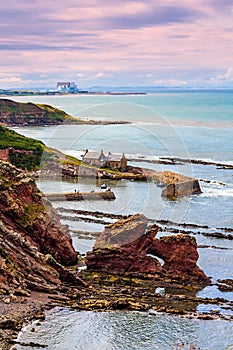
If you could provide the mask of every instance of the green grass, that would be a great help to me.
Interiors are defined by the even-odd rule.
[[[46,117],[53,120],[57,122],[76,122],[80,121],[81,123],[81,120],[72,116],[61,110],[49,105],[43,104],[37,104],[36,106],[43,110],[45,113]]]
[[[22,119],[22,125],[24,120],[28,120],[33,119],[37,116],[41,116],[43,118],[45,125],[46,123],[50,124],[75,123],[75,124],[84,122],[78,118],[76,118],[59,109],[49,105],[45,104],[36,104],[29,102],[28,103],[16,102],[12,100],[6,99],[0,99],[0,114],[4,123],[4,118],[9,117],[9,116],[13,118],[19,115]],[[36,120],[35,123],[36,125]]]
[[[24,207],[24,213],[19,222],[23,227],[25,227],[33,225],[34,222],[40,213],[44,213],[45,211],[45,210],[44,206],[38,205],[33,203]]]
[[[13,148],[9,150],[10,162],[18,168],[30,171],[35,170],[40,170],[41,165],[45,165],[50,162],[62,164],[66,164],[74,166],[78,166],[82,165],[84,167],[97,170],[100,168],[83,163],[76,158],[62,153],[58,151],[51,148],[46,147],[42,142],[19,134],[13,130],[3,126],[0,126],[0,149]],[[101,169],[113,174],[121,174],[118,170],[108,169]],[[15,150],[30,151],[29,155],[23,152],[15,152]]]
[[[19,168],[23,169],[30,170],[38,169],[40,165],[41,157],[43,153],[45,146],[42,142],[34,139],[23,136],[14,131],[0,125],[0,149],[12,148],[9,152],[10,159],[11,163]],[[13,150],[28,151],[30,152],[30,154],[18,153]]]
[[[4,149],[10,147],[14,147],[15,149],[22,150],[34,151],[37,150],[37,151],[42,148],[42,150],[45,146],[42,142],[31,138],[29,138],[19,134],[13,130],[10,129],[2,126],[0,126],[0,149]]]

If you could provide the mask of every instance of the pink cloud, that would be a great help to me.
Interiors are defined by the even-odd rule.
[[[233,81],[233,67],[231,67],[227,69],[225,73],[221,74],[219,74],[216,76],[211,78],[210,80],[217,81],[217,82],[220,81]]]
[[[140,82],[144,80],[150,82],[158,75],[158,81],[171,79],[182,81],[190,80],[205,76],[208,83],[213,76],[218,76],[220,71],[232,66],[233,49],[232,36],[232,7],[230,1],[223,0],[220,7],[218,0],[188,0],[178,3],[173,0],[144,1],[128,0],[109,1],[105,0],[88,0],[84,2],[80,0],[61,0],[55,3],[51,0],[18,1],[11,0],[11,6],[3,1],[0,5],[0,48],[1,56],[8,59],[0,60],[0,75],[4,77],[20,77],[18,82],[2,80],[0,84],[19,84],[25,81],[31,81],[37,84],[40,77],[44,77],[44,85],[65,77],[82,79],[91,84],[100,79],[104,81],[121,79],[136,83],[136,78]]]

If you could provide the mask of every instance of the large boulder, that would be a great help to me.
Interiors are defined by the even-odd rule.
[[[92,251],[87,253],[86,260],[86,264],[88,270],[112,273],[125,273],[152,274],[161,278],[167,278],[178,281],[184,282],[209,284],[210,280],[196,264],[198,259],[197,245],[195,239],[187,235],[183,235],[155,238],[159,227],[155,225],[148,227],[148,219],[142,215],[135,215],[127,219],[118,221],[114,224],[107,226],[98,239]],[[164,263],[161,263],[161,258]]]
[[[204,273],[197,265],[197,261],[199,257],[197,249],[197,244],[195,238],[184,234],[180,234],[175,236],[166,236],[159,239],[154,239],[152,244],[148,250],[148,253],[154,256],[158,257],[164,261],[163,267],[167,274],[182,280],[199,281],[205,281],[209,282],[209,279]]]
[[[160,272],[161,268],[159,261],[147,255],[147,250],[151,245],[159,227],[155,226],[150,232],[146,233],[148,223],[148,219],[142,215],[135,215],[125,220],[119,220],[114,224],[106,226],[104,231],[97,240],[92,252],[87,253],[86,263],[89,270],[102,271],[107,271],[112,273],[131,272],[157,273]]]

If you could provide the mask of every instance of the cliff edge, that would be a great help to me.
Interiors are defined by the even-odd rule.
[[[29,102],[28,103],[16,102],[12,100],[6,99],[0,99],[0,123],[6,126],[40,126],[49,125],[70,124],[77,124],[82,123],[82,120],[74,117],[59,109],[49,105],[43,104],[36,104]]]

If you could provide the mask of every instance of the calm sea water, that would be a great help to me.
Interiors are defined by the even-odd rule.
[[[174,350],[177,344],[185,343],[189,345],[179,349],[188,349],[191,344],[197,344],[196,349],[209,350],[223,350],[232,349],[232,343],[233,323],[219,320],[211,321],[202,321],[194,319],[190,320],[162,315],[153,315],[138,313],[120,312],[110,313],[78,312],[57,308],[48,312],[46,320],[40,325],[34,324],[29,326],[24,329],[24,339],[28,342],[32,341],[41,344],[48,344],[48,350],[157,350]],[[24,347],[17,346],[17,349],[24,349]],[[33,327],[36,332],[30,332]]]
[[[62,109],[71,114],[82,118],[131,121],[133,125],[83,126],[65,126],[16,129],[19,133],[42,140],[47,145],[61,150],[66,153],[78,156],[86,149],[110,151],[119,153],[124,152],[129,157],[144,160],[162,157],[178,157],[214,161],[224,164],[233,164],[233,92],[198,92],[176,93],[160,93],[143,96],[74,96],[18,97],[17,101],[28,101],[51,104]],[[63,309],[55,309],[48,312],[46,321],[36,328],[36,333],[30,332],[30,327],[25,329],[20,338],[48,344],[48,349],[159,349],[163,350],[174,349],[176,341],[196,344],[202,349],[214,350],[233,349],[232,322],[218,321],[185,320],[176,317],[133,313],[109,313],[76,312]],[[161,199],[161,189],[148,182],[110,181],[109,183],[118,198],[112,202],[89,202],[76,203],[56,202],[54,206],[69,209],[81,209],[123,214],[142,213],[152,219],[168,219],[178,223],[190,223],[210,226],[199,230],[207,232],[215,232],[224,227],[233,228],[233,171],[228,169],[218,169],[212,165],[158,165],[150,163],[132,161],[132,164],[158,170],[170,170],[199,178],[203,193],[201,195],[181,198],[175,202]],[[210,238],[196,234],[197,243],[208,247],[199,249],[199,266],[215,281],[219,278],[233,278],[233,241]],[[45,192],[86,191],[99,189],[100,183],[92,179],[82,179],[77,182],[65,181],[61,178],[54,180],[39,180],[38,185]],[[63,217],[63,222],[69,225],[71,230],[102,231],[103,225],[70,220]],[[223,297],[228,300],[233,300],[233,293],[221,293],[215,285],[204,289],[198,295],[212,297]],[[76,249],[83,253],[92,248],[94,240],[77,239],[74,235],[73,240]],[[204,306],[208,311],[217,306]],[[205,311],[204,307],[200,305],[198,310]],[[227,314],[227,309],[219,312]]]

